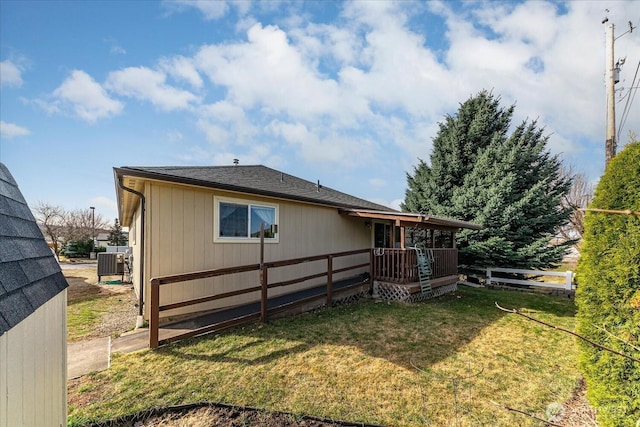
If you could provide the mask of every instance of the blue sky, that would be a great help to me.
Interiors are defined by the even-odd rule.
[[[440,120],[456,111],[460,103],[486,88],[501,96],[504,106],[516,103],[514,123],[533,118],[550,133],[549,150],[595,182],[604,169],[605,108],[605,26],[601,22],[606,15],[616,26],[616,36],[628,29],[627,21],[640,25],[640,1],[506,2],[263,1],[134,1],[126,2],[1,0],[0,7],[0,160],[9,168],[31,207],[40,201],[72,209],[93,207],[110,223],[117,215],[112,167],[144,165],[230,165],[235,157],[243,164],[262,164],[360,197],[397,208],[404,197],[407,175],[420,158],[428,160]],[[617,39],[615,58],[626,58],[617,92],[618,127],[640,59],[640,29]],[[627,144],[629,130],[640,136],[640,96],[633,103],[619,135],[619,146]]]

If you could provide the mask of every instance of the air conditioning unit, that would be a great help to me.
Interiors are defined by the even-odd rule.
[[[121,275],[121,281],[124,281],[125,267],[125,253],[103,253],[98,253],[98,262],[97,269],[98,281],[100,282],[102,276],[108,276]]]

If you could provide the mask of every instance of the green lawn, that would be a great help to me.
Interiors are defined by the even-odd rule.
[[[108,313],[115,307],[122,304],[123,299],[122,295],[114,294],[116,295],[98,295],[76,299],[68,302],[67,311],[67,338],[70,343],[76,341],[94,336],[97,327]]]
[[[69,423],[73,425],[106,420],[152,407],[203,401],[221,402],[352,421],[402,426],[425,425],[457,425],[530,426],[543,424],[530,418],[501,409],[495,403],[506,405],[545,417],[549,408],[568,399],[580,375],[576,364],[577,348],[572,337],[496,309],[494,301],[507,308],[515,308],[562,327],[573,329],[575,309],[572,300],[506,291],[462,288],[457,293],[424,303],[412,305],[379,303],[367,300],[355,305],[324,310],[270,322],[266,325],[256,324],[150,351],[115,357],[109,370],[69,382]]]

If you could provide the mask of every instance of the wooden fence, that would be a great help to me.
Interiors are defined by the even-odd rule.
[[[327,304],[331,305],[333,298],[333,275],[367,267],[371,278],[372,254],[371,249],[358,250],[279,261],[217,269],[163,276],[151,279],[149,334],[149,348],[155,348],[159,346],[159,328],[160,312],[222,299],[253,292],[261,291],[261,311],[213,325],[205,326],[171,338],[173,340],[182,339],[219,329],[233,326],[259,319],[266,323],[269,314],[282,311],[283,307],[278,307],[268,310],[267,304],[268,298],[268,290],[277,287],[284,287],[319,278],[326,277],[326,293],[294,301],[291,305],[303,304],[319,298],[326,298]],[[163,285],[186,282],[194,280],[241,273],[259,271],[259,286],[253,286],[232,291],[169,304],[160,305],[160,292]],[[316,274],[303,276],[284,281],[269,283],[268,276],[269,270],[303,263],[326,260],[326,270]],[[369,262],[352,265],[334,270],[333,261],[337,258],[347,257],[362,254],[369,254]],[[347,287],[340,290],[351,289]]]

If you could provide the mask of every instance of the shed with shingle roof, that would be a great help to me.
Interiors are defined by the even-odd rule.
[[[68,285],[52,252],[45,240],[29,208],[14,179],[5,165],[0,163],[0,426],[29,425],[66,425],[66,289]]]

